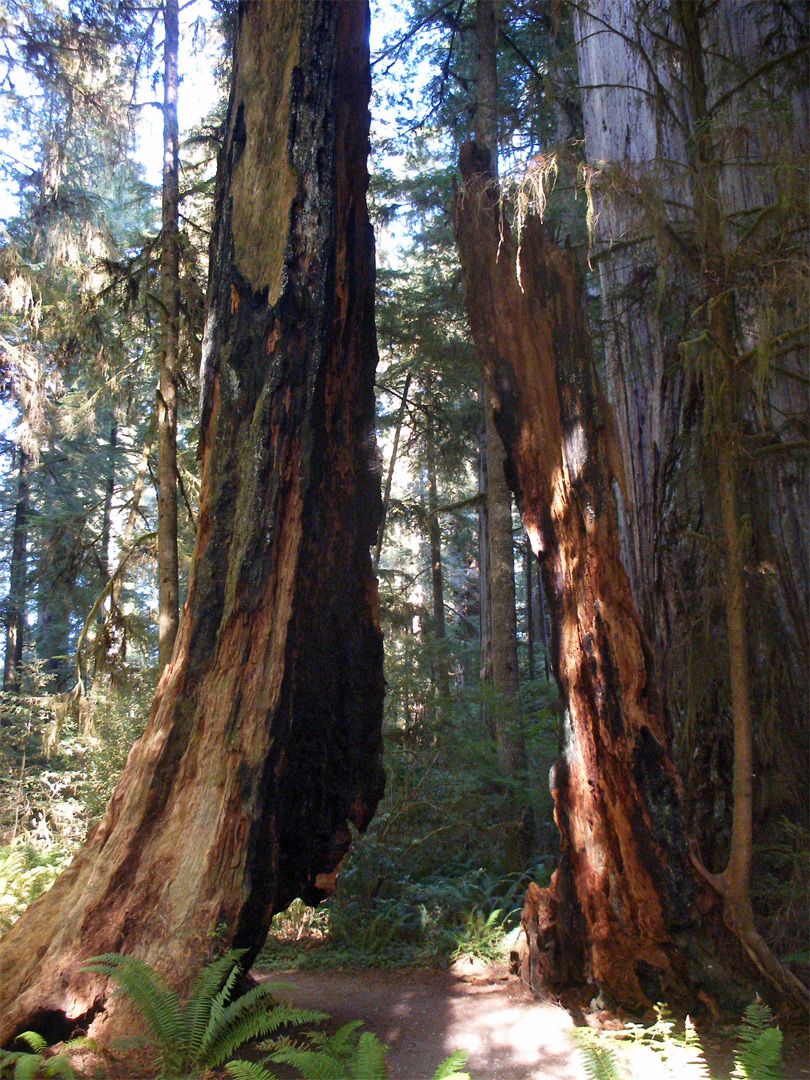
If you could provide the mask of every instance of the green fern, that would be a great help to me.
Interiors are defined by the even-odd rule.
[[[783,1080],[784,1076],[782,1057],[782,1033],[778,1026],[773,1026],[773,1017],[769,1007],[758,998],[749,1005],[738,1029],[735,1056],[735,1067],[732,1074],[733,1080]]]
[[[150,1034],[149,1042],[155,1047],[160,1080],[195,1074],[222,1066],[242,1044],[270,1035],[287,1024],[292,1026],[323,1021],[324,1015],[313,1010],[293,1008],[285,1004],[273,1004],[270,999],[275,987],[268,983],[259,984],[245,994],[231,1000],[240,969],[241,952],[230,952],[206,966],[197,978],[187,1001],[183,1002],[166,980],[145,963],[133,957],[110,953],[95,957],[82,969],[101,973],[114,981],[142,1015]]]
[[[16,1080],[34,1080],[39,1076],[64,1080],[75,1080],[76,1076],[67,1054],[61,1053],[45,1059],[43,1052],[48,1047],[45,1039],[36,1032],[28,1031],[20,1034],[16,1039],[29,1047],[28,1051],[0,1051],[0,1076],[8,1076]]]
[[[627,1071],[625,1066],[614,1049],[609,1046],[591,1029],[582,1027],[572,1029],[571,1034],[578,1046],[588,1080],[627,1080]]]
[[[470,1076],[467,1072],[462,1070],[469,1056],[469,1052],[464,1050],[459,1050],[450,1055],[442,1062],[433,1076],[432,1080],[470,1080]]]
[[[364,1023],[358,1020],[347,1023],[331,1036],[320,1030],[305,1034],[306,1044],[280,1047],[261,1064],[242,1061],[228,1061],[226,1068],[234,1080],[277,1080],[269,1067],[270,1062],[294,1068],[304,1080],[386,1080],[387,1072],[385,1060],[388,1049],[374,1033],[360,1030]],[[465,1051],[458,1051],[442,1062],[432,1080],[471,1080],[468,1073],[460,1071],[468,1056]]]
[[[234,1060],[226,1063],[226,1069],[234,1080],[277,1080],[276,1076],[272,1073],[262,1064],[244,1060]]]

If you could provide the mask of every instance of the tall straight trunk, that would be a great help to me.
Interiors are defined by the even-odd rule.
[[[485,420],[486,387],[482,385],[479,391],[480,414],[479,419],[478,491],[479,601],[479,682],[484,691],[481,700],[481,718],[484,728],[490,732],[491,738],[495,737],[494,723],[487,691],[492,679],[492,629],[490,583],[490,553],[489,518],[486,494],[487,490],[488,469]]]
[[[140,503],[146,481],[155,435],[155,416],[148,427],[130,500],[127,521],[121,540],[121,550],[124,556],[130,550],[134,536]],[[117,576],[113,586],[111,596],[111,603],[114,610],[120,608],[121,597],[123,589],[123,576]]]
[[[526,536],[523,555],[526,599],[526,619],[528,668],[529,680],[535,680],[535,619],[533,593],[533,570],[534,560],[529,540]]]
[[[432,600],[432,626],[437,645],[437,649],[433,664],[435,685],[443,704],[448,701],[450,690],[447,656],[443,648],[446,637],[446,625],[444,605],[444,588],[442,567],[441,526],[438,512],[438,484],[436,458],[435,434],[432,417],[428,417],[426,436],[426,448],[428,491],[428,501],[427,526],[431,566]]]
[[[179,213],[179,135],[177,109],[178,94],[179,0],[164,0],[163,192],[162,197],[161,294],[162,309],[161,346],[157,402],[158,424],[158,614],[159,666],[162,671],[171,658],[179,622],[179,597],[177,487],[177,378],[179,359],[180,315],[179,265],[180,259]]]
[[[118,439],[117,419],[113,418],[109,431],[107,477],[105,487],[105,496],[103,510],[101,542],[101,550],[99,556],[103,582],[106,583],[109,577],[110,565],[110,549],[112,522],[112,506],[115,489],[116,469],[116,458]]]
[[[3,692],[17,692],[20,687],[22,661],[26,620],[27,542],[29,500],[29,455],[20,446],[19,455],[19,471],[12,543],[9,592],[4,620],[5,632],[5,656],[3,686]]]
[[[247,966],[263,944],[273,913],[297,896],[314,903],[331,890],[354,828],[365,829],[383,790],[381,727],[384,686],[376,584],[369,559],[380,513],[380,480],[374,436],[375,343],[373,238],[366,207],[370,83],[367,4],[268,0],[241,5],[225,140],[219,164],[203,362],[202,481],[199,524],[186,603],[172,661],[163,672],[145,733],[135,745],[104,818],[51,890],[31,906],[0,942],[0,1042],[27,1027],[57,1036],[83,1026],[106,1038],[126,1024],[105,980],[79,970],[90,955],[119,950],[157,966],[182,993],[215,949],[245,948]]]
[[[541,570],[538,563],[537,568],[539,611],[539,616],[541,637],[544,653],[544,665],[546,681],[551,681],[551,651],[549,645],[547,625],[547,616]]]
[[[524,524],[542,568],[552,616],[554,668],[567,709],[562,754],[553,771],[555,814],[561,837],[561,862],[545,899],[546,976],[561,982],[592,981],[613,1001],[637,1008],[670,997],[683,983],[687,961],[674,936],[691,924],[692,878],[678,795],[678,779],[669,756],[664,727],[650,696],[651,665],[627,578],[621,564],[611,472],[617,460],[590,350],[581,281],[573,258],[552,242],[536,219],[525,223],[519,254],[513,236],[501,228],[499,194],[488,153],[471,145],[464,149],[460,166],[466,184],[456,204],[456,230],[467,292],[467,308],[474,337],[488,362],[486,374],[497,403],[496,420],[505,443]]]
[[[115,488],[116,468],[116,456],[118,436],[117,420],[114,416],[109,431],[108,457],[100,543],[100,551],[98,557],[102,589],[109,594],[107,587],[110,577],[110,550],[112,523],[112,506]],[[105,613],[102,605],[95,606],[98,625],[98,633],[94,650],[93,679],[90,693],[92,697],[100,688],[106,667],[110,650],[110,619]],[[77,663],[78,679],[82,680],[81,663]],[[110,603],[110,615],[113,608]]]
[[[512,498],[505,474],[506,455],[496,428],[491,401],[488,399],[486,412],[487,434],[487,513],[489,529],[489,576],[492,668],[491,675],[492,700],[499,766],[504,777],[517,777],[526,767],[525,743],[519,717],[519,681],[514,558],[512,524]]]
[[[491,627],[491,679],[493,717],[500,770],[505,777],[517,777],[526,767],[525,743],[518,715],[519,678],[511,495],[505,475],[506,455],[495,425],[491,395],[485,391],[484,400],[487,482],[486,495],[488,539],[488,580]],[[494,168],[497,160],[498,139],[497,110],[497,24],[494,0],[476,0],[476,33],[478,50],[477,95],[475,125],[478,141],[490,151]],[[491,363],[491,358],[482,353],[484,367]]]
[[[385,528],[396,462],[401,431],[407,410],[408,394],[412,377],[412,372],[408,371],[404,382],[396,424],[394,437],[383,497],[383,504],[373,562],[373,568],[376,575],[378,569],[385,533]]]

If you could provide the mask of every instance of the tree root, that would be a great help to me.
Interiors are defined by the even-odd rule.
[[[737,938],[746,954],[763,976],[776,988],[806,1009],[810,1006],[810,991],[798,977],[779,961],[755,927],[749,898],[739,897],[730,885],[727,871],[715,875],[703,864],[697,840],[689,839],[689,857],[694,868],[707,883],[716,891],[723,901],[723,920],[726,926]]]

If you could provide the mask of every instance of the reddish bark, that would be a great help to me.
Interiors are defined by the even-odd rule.
[[[219,945],[248,949],[248,961],[261,948],[272,914],[299,894],[313,902],[328,888],[351,840],[349,824],[365,829],[381,794],[382,648],[370,554],[379,515],[379,472],[373,430],[374,403],[373,240],[366,209],[369,75],[367,6],[363,3],[267,2],[242,5],[227,134],[220,165],[205,348],[203,476],[199,527],[189,590],[172,662],[163,673],[145,734],[134,747],[105,817],[53,889],[25,913],[1,942],[0,1038],[5,1042],[24,1026],[59,1035],[96,1018],[92,1033],[115,1031],[116,1007],[102,979],[78,971],[88,957],[108,949],[134,954],[169,974],[182,991]]]
[[[611,467],[617,461],[605,402],[598,386],[587,333],[581,282],[574,258],[552,241],[538,220],[527,222],[518,247],[505,224],[487,156],[473,146],[465,148],[461,164],[465,185],[455,205],[457,238],[466,280],[468,314],[477,345],[488,361],[487,378],[497,401],[496,420],[508,454],[510,477],[534,551],[540,560],[552,619],[554,669],[567,706],[562,753],[551,773],[562,851],[561,862],[544,909],[555,914],[553,947],[546,931],[548,969],[560,983],[591,981],[613,1002],[636,1007],[678,993],[687,978],[687,964],[674,936],[688,925],[692,914],[692,879],[680,809],[678,783],[651,685],[651,665],[619,551]]]

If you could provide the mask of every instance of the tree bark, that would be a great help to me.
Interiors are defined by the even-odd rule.
[[[161,346],[157,403],[158,426],[158,613],[159,669],[163,670],[171,659],[179,622],[179,594],[177,488],[177,376],[179,365],[180,305],[179,266],[180,260],[179,211],[179,135],[177,109],[178,94],[179,0],[164,0],[164,45],[163,166],[161,262]]]
[[[598,262],[604,311],[606,391],[614,409],[626,483],[620,506],[624,562],[660,668],[659,685],[675,725],[691,829],[700,837],[708,861],[723,861],[729,849],[730,727],[729,642],[723,612],[723,525],[718,496],[717,454],[706,442],[705,396],[687,370],[679,345],[701,333],[687,322],[705,300],[706,255],[723,234],[722,280],[742,316],[743,348],[765,358],[787,328],[806,322],[806,288],[797,292],[794,266],[805,258],[808,142],[807,11],[772,3],[647,3],[642,0],[587,0],[575,7],[574,26],[583,97],[585,154],[593,164],[594,260]],[[807,674],[809,663],[810,564],[806,539],[810,525],[806,451],[794,439],[807,417],[806,353],[783,346],[777,362],[733,377],[748,384],[738,496],[749,535],[745,568],[755,771],[755,819],[776,831],[782,818],[806,818],[808,786]],[[696,49],[707,68],[704,129],[715,140],[716,185],[703,220],[696,204],[704,182],[695,159],[694,114],[690,91],[679,71]],[[692,12],[699,22],[689,51],[678,11]],[[773,453],[760,454],[762,440],[771,442]]]
[[[104,818],[51,891],[29,908],[1,942],[0,1040],[28,1027],[59,1036],[79,1025],[107,1038],[122,1021],[104,980],[78,970],[88,957],[110,949],[136,955],[166,974],[182,993],[218,945],[246,949],[248,966],[263,943],[273,913],[298,895],[314,903],[329,890],[351,841],[350,824],[363,831],[381,794],[382,648],[370,554],[380,513],[380,478],[374,434],[374,321],[373,238],[366,210],[369,78],[367,5],[354,2],[269,2],[241,4],[227,131],[219,166],[204,353],[201,509],[189,589],[173,659],[163,673],[145,733],[135,745]]]
[[[16,692],[20,689],[22,660],[24,641],[26,605],[27,555],[27,542],[29,495],[28,471],[29,467],[29,456],[20,446],[19,453],[19,471],[12,544],[9,591],[5,615],[5,652],[3,693]]]
[[[465,184],[456,202],[456,229],[467,291],[467,306],[474,337],[487,363],[486,375],[497,404],[495,417],[507,451],[511,479],[535,554],[540,558],[552,619],[554,669],[567,707],[562,753],[553,770],[555,813],[561,836],[561,861],[547,899],[553,914],[547,973],[563,984],[583,980],[597,984],[608,1000],[635,1008],[676,995],[687,975],[685,958],[674,938],[691,920],[692,880],[678,794],[678,779],[669,756],[663,722],[651,702],[651,664],[621,559],[610,473],[618,461],[590,350],[580,278],[573,258],[553,243],[537,220],[526,222],[519,249],[510,233],[500,227],[499,193],[487,154],[471,145],[462,152],[461,168]]]

